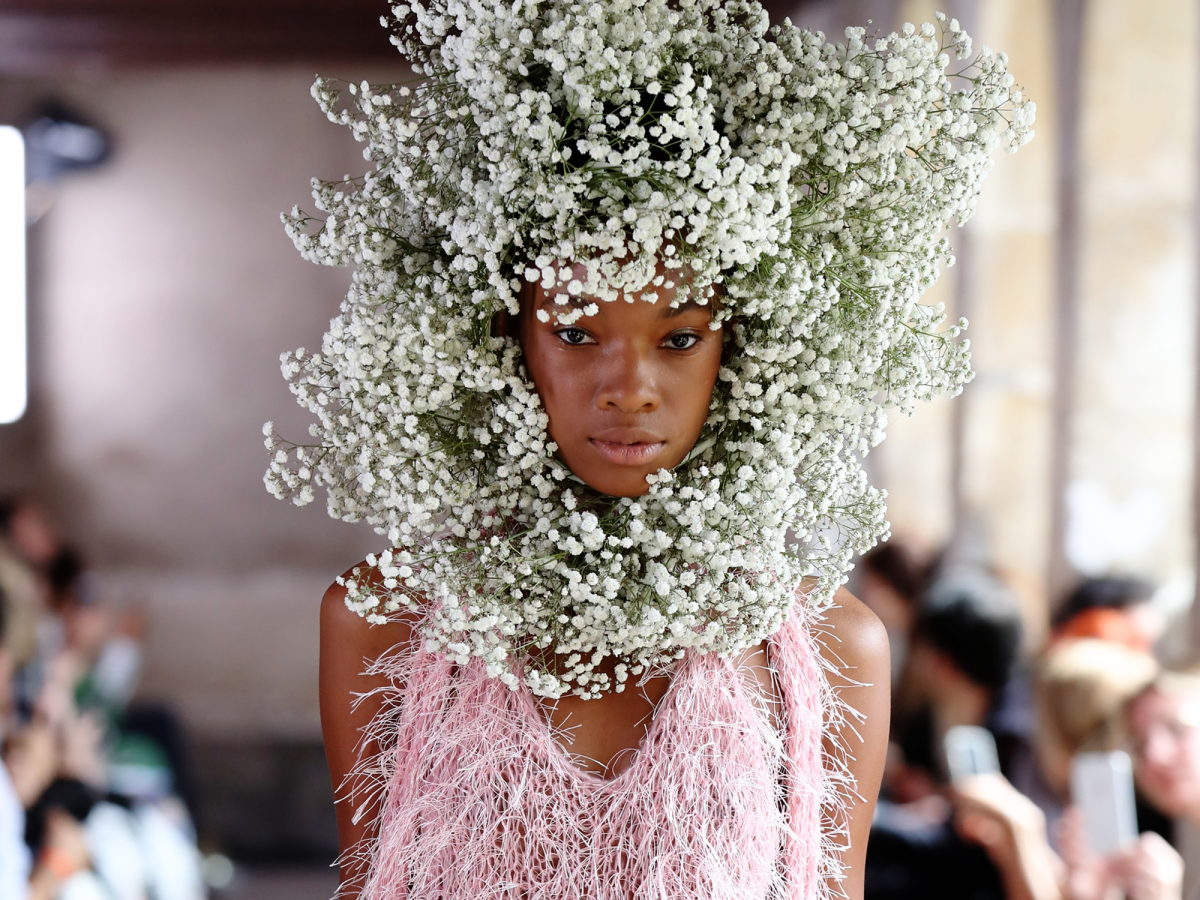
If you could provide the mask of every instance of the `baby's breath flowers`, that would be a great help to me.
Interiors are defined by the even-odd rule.
[[[313,184],[320,219],[295,210],[283,220],[302,255],[323,264],[355,266],[353,286],[317,353],[284,354],[281,365],[299,402],[316,415],[311,444],[292,444],[264,428],[273,459],[265,480],[271,492],[304,505],[323,487],[331,516],[372,522],[392,545],[347,583],[347,605],[376,623],[409,608],[423,612],[427,646],[462,664],[479,657],[492,675],[545,696],[594,696],[688,650],[734,653],[776,632],[806,578],[809,603],[824,604],[848,573],[850,558],[886,534],[883,494],[869,485],[858,459],[883,438],[888,406],[910,411],[915,400],[958,391],[970,376],[968,346],[940,309],[918,302],[950,254],[942,229],[971,215],[994,149],[1014,150],[1031,137],[1034,106],[1015,89],[1003,53],[971,53],[970,40],[952,19],[876,39],[853,27],[839,45],[785,22],[774,27],[753,0],[432,1],[393,6],[393,40],[424,78],[409,85],[348,85],[352,110],[333,81],[318,79],[312,92],[332,120],[350,126],[374,168],[362,177]],[[567,300],[584,292],[602,302],[680,273],[676,300],[709,301],[732,342],[700,441],[680,467],[650,477],[650,493],[637,499],[598,496],[557,460],[545,413],[513,339],[493,336],[495,315],[518,312],[522,279],[561,293],[563,322],[596,310]],[[612,679],[598,666],[609,655],[619,660]]]

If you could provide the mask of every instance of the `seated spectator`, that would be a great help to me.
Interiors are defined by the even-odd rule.
[[[3,643],[8,662],[14,675],[22,670],[33,661],[38,652],[38,623],[44,607],[47,592],[45,581],[10,539],[15,531],[29,530],[14,528],[17,506],[14,498],[0,498],[0,593],[6,625]],[[30,543],[26,536],[22,543]]]
[[[20,900],[28,893],[28,880],[31,868],[31,859],[24,841],[25,822],[23,805],[7,767],[0,757],[0,897],[10,897]],[[11,735],[13,722],[7,714],[11,695],[12,653],[3,638],[7,622],[7,611],[2,589],[0,589],[0,713],[3,717],[0,721],[0,745]]]
[[[3,751],[0,755],[0,897],[13,900],[107,900],[106,896],[88,870],[89,860],[81,826],[58,808],[49,809],[37,824],[36,855],[30,852],[26,809],[45,796],[59,766],[60,754],[52,729],[42,722],[20,727],[10,719],[0,741]],[[4,615],[5,605],[0,602],[0,707],[12,707],[12,680],[3,676],[12,670],[7,647],[3,639],[6,623]]]
[[[1021,621],[1016,606],[1004,586],[984,572],[960,568],[935,582],[920,608],[896,698],[897,718],[884,788],[870,838],[866,868],[866,896],[872,900],[943,897],[1003,898],[1008,896],[1002,872],[989,859],[987,847],[961,837],[953,821],[943,743],[946,732],[955,725],[985,725],[1017,663],[1021,638]]]
[[[1124,889],[1133,900],[1178,900],[1178,864],[1173,862],[1174,853],[1157,835],[1147,834],[1125,852],[1103,860],[1088,852],[1078,811],[1068,810],[1071,758],[1080,752],[1103,752],[1119,746],[1125,704],[1152,683],[1158,668],[1152,657],[1123,645],[1087,639],[1065,640],[1051,647],[1036,666],[1034,683],[1039,726],[1031,750],[1013,774],[1024,794],[999,774],[975,776],[953,786],[957,830],[965,838],[982,846],[1000,873],[1007,898],[1106,900],[1108,890]],[[1051,849],[1049,835],[1061,835],[1063,859]]]
[[[1143,652],[1152,653],[1166,626],[1166,619],[1152,602],[1153,586],[1138,579],[1118,577],[1084,579],[1066,598],[1053,618],[1051,642],[1074,638],[1094,638],[1122,644]]]
[[[1075,900],[1178,900],[1198,897],[1196,886],[1189,884],[1185,893],[1183,859],[1162,837],[1147,831],[1128,847],[1102,858],[1088,848],[1085,824],[1078,809],[1066,809],[1058,828],[1061,858],[1048,847],[1043,813],[996,775],[958,786],[959,828],[984,844],[1004,876],[1009,897]],[[1164,674],[1143,687],[1129,705],[1127,719],[1134,741],[1136,776],[1144,793],[1193,829],[1200,818],[1200,740],[1195,736],[1200,717],[1189,724],[1191,708],[1200,704],[1200,678],[1187,674]],[[1039,713],[1061,741],[1073,732],[1090,735],[1076,750],[1105,749],[1114,743],[1114,718],[1102,715],[1112,708],[1112,695],[1129,692],[1129,685],[1145,680],[1146,656],[1120,658],[1129,649],[1088,640],[1056,647],[1043,669],[1051,671],[1040,693]],[[1102,654],[1107,654],[1112,671],[1102,672]],[[1059,747],[1063,768],[1070,764],[1065,747]]]
[[[15,494],[0,498],[0,539],[16,554],[35,570],[44,572],[61,547],[60,539],[43,507],[33,497],[23,494]]]
[[[1173,840],[1183,859],[1183,897],[1187,900],[1200,899],[1200,666],[1184,670],[1164,672],[1129,704],[1127,719],[1133,751],[1135,779],[1141,792],[1158,809],[1175,822]],[[1169,881],[1173,858],[1158,846],[1151,846],[1131,865],[1140,864],[1142,878],[1152,882]]]
[[[55,599],[54,576],[62,567],[54,565],[65,553],[62,542],[42,507],[31,496],[18,494],[0,497],[0,585],[5,588],[10,615],[8,643],[12,651],[15,670],[16,707],[22,716],[29,717],[50,659],[62,646],[61,622],[53,610]]]
[[[177,795],[181,740],[173,717],[164,711],[131,704],[139,672],[144,621],[135,611],[117,612],[97,601],[89,586],[86,566],[80,553],[61,543],[36,505],[24,498],[17,505],[0,503],[0,537],[13,549],[0,560],[13,560],[39,584],[37,641],[19,679],[12,677],[13,641],[0,629],[0,900],[200,900],[205,894],[192,819]],[[14,607],[5,600],[5,569],[0,565],[0,624]],[[16,703],[17,687],[24,688],[23,703]],[[20,705],[20,714],[4,715]]]
[[[1058,820],[1069,803],[1070,760],[1076,753],[1118,750],[1123,736],[1123,715],[1127,703],[1153,681],[1158,668],[1152,656],[1125,645],[1094,639],[1062,640],[1048,648],[1034,667],[1034,691],[1037,725],[1030,745],[1011,755],[1008,775],[1014,787],[1040,807],[1054,836]]]
[[[911,633],[920,600],[925,590],[928,573],[905,547],[894,540],[878,546],[863,556],[856,570],[857,579],[856,594],[879,618],[887,631],[890,645],[893,685],[897,682],[905,660]]]
[[[989,725],[989,719],[1017,666],[1022,636],[1022,621],[1015,603],[1005,586],[985,571],[958,568],[939,579],[930,590],[915,623],[909,655],[896,692],[894,735],[907,765],[918,767],[942,782],[947,774],[941,747],[946,732],[955,725]]]

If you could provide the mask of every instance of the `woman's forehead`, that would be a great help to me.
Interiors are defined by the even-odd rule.
[[[534,308],[552,311],[556,309],[585,309],[594,305],[593,315],[600,315],[607,309],[618,306],[618,302],[599,300],[585,293],[575,295],[537,291],[534,295]],[[661,291],[653,301],[643,295],[624,296],[627,304],[646,303],[657,310],[659,318],[671,318],[689,313],[702,312],[706,315],[711,315],[711,306],[693,297],[689,297],[677,303],[672,303],[673,297]]]
[[[1153,687],[1134,699],[1130,707],[1130,719],[1135,728],[1151,726],[1157,722],[1170,719],[1173,724],[1200,726],[1200,691],[1192,690],[1163,690],[1159,687]]]

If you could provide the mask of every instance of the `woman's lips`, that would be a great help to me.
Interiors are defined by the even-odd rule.
[[[589,443],[609,462],[619,465],[639,467],[652,463],[661,453],[666,445],[666,441],[640,441],[627,443],[615,441],[609,441],[592,438]]]

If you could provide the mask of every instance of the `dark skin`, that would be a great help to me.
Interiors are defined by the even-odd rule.
[[[659,301],[652,304],[641,299],[598,304],[600,312],[567,325],[559,324],[555,313],[566,310],[538,285],[531,290],[518,329],[527,369],[550,418],[550,432],[560,456],[574,474],[601,493],[619,497],[637,497],[649,492],[646,476],[679,465],[695,443],[708,414],[708,406],[721,362],[723,331],[710,328],[711,308],[690,302],[671,308],[675,288],[658,288]]]
[[[540,286],[531,286],[518,329],[526,364],[550,419],[550,434],[571,472],[597,490],[613,496],[639,497],[649,490],[644,476],[679,464],[693,447],[704,424],[721,359],[722,331],[711,329],[709,307],[693,304],[669,305],[675,291],[658,287],[658,302],[599,302],[599,313],[568,325],[535,314],[557,308]],[[848,687],[844,696],[867,720],[856,730],[847,727],[840,737],[855,758],[850,764],[860,797],[849,811],[848,873],[841,886],[851,900],[861,900],[867,838],[884,764],[889,718],[889,656],[886,632],[874,614],[845,590],[840,590],[826,620],[832,631],[821,651],[863,686]],[[413,618],[373,627],[344,606],[345,589],[335,584],[324,594],[321,610],[320,701],[326,753],[338,797],[352,797],[357,785],[343,782],[364,749],[358,746],[360,732],[380,707],[370,699],[351,710],[350,697],[381,685],[382,680],[361,674],[367,662],[412,638]],[[590,700],[568,697],[542,703],[547,719],[557,728],[570,728],[568,752],[578,766],[601,777],[615,777],[629,764],[671,679],[664,673],[629,689]],[[761,692],[778,708],[780,701],[770,675],[766,642],[747,649],[739,661],[751,688]],[[350,820],[361,800],[338,803],[339,842],[343,851],[359,842],[374,817],[368,812],[357,825]],[[356,897],[364,873],[352,865],[342,867],[343,888]]]

